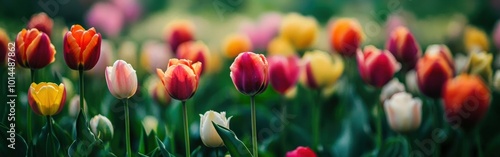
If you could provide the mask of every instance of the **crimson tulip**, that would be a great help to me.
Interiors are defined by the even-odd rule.
[[[182,101],[185,101],[193,96],[196,91],[198,87],[199,81],[199,77],[201,73],[201,69],[202,63],[198,62],[193,64],[192,61],[184,59],[178,59],[174,58],[169,60],[168,69],[164,73],[161,69],[157,69],[157,74],[162,82],[167,91],[172,98]]]
[[[300,60],[296,55],[292,55],[287,57],[279,55],[275,55],[277,56],[273,56],[268,59],[269,65],[269,77],[270,83],[274,89],[278,92],[283,95],[285,95],[287,91],[291,89],[297,82],[299,77],[300,68],[299,64]]]
[[[400,68],[399,64],[391,53],[386,50],[380,50],[373,46],[366,46],[363,53],[360,49],[358,49],[357,56],[358,69],[361,77],[365,82],[378,88],[382,87],[390,81],[394,75]]]
[[[263,92],[267,88],[268,84],[268,75],[269,67],[268,62],[265,56],[261,54],[256,54],[252,52],[243,52],[238,55],[230,67],[231,73],[230,71],[230,76],[236,89],[243,94],[251,96],[254,96]]]

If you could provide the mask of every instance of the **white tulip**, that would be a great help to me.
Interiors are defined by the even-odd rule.
[[[496,90],[500,91],[500,70],[497,70],[495,73],[493,83],[493,85],[495,89]]]
[[[410,92],[414,94],[421,92],[419,90],[419,88],[417,82],[417,77],[416,72],[415,70],[411,70],[407,72],[406,77],[406,84],[408,88],[406,89]]]
[[[159,122],[158,121],[154,116],[145,116],[142,121],[142,123],[146,133],[146,135],[149,135],[153,130],[156,133],[158,133],[157,130]]]
[[[220,114],[211,110],[206,112],[205,112],[204,116],[200,114],[200,136],[202,140],[203,143],[208,147],[220,147],[224,145],[224,144],[221,138],[215,129],[215,128],[212,123],[213,122],[224,127],[229,129],[229,125],[230,119],[233,117],[226,118],[226,114],[225,112],[221,112]]]
[[[395,78],[393,79],[383,87],[380,95],[380,99],[382,102],[386,100],[391,98],[394,94],[405,91],[405,85],[400,82],[399,82],[397,78]]]
[[[99,115],[94,116],[90,121],[90,127],[95,136],[96,136],[102,140],[104,141],[108,141],[112,139],[113,138],[114,130],[113,126],[109,119],[106,117],[99,114]]]
[[[413,98],[409,93],[404,92],[400,92],[393,95],[390,99],[386,100],[384,104],[384,108],[386,113],[388,122],[392,130],[397,132],[402,133],[413,131],[419,128],[421,123],[421,108],[422,104],[421,100],[417,98]]]

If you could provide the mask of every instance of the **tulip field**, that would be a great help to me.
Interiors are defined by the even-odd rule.
[[[500,140],[500,128],[497,122],[500,118],[500,8],[498,1],[405,0],[383,1],[310,1],[304,0],[290,1],[200,0],[178,1],[152,0],[84,0],[71,1],[55,0],[21,1],[0,1],[0,101],[0,157],[171,157],[175,156],[196,157],[370,157],[374,156],[391,157],[488,157],[499,156]]]

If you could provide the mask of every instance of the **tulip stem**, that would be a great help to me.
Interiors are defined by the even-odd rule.
[[[376,139],[377,144],[376,144],[378,149],[381,149],[383,141],[382,134],[382,112],[381,105],[377,103],[375,107],[376,111],[376,125],[377,141]]]
[[[85,105],[84,102],[84,76],[83,72],[84,72],[83,70],[79,70],[79,75],[80,83],[79,81],[80,87],[80,102],[79,100],[80,104],[80,110],[84,113],[84,117],[86,117],[86,114],[84,108],[85,108],[84,105]],[[86,118],[85,121],[87,122]]]
[[[125,109],[125,120],[126,142],[126,149],[127,153],[126,156],[131,157],[132,155],[130,139],[130,119],[129,110],[128,99],[124,99]]]
[[[476,143],[478,154],[479,157],[483,157],[483,154],[481,144],[480,137],[479,128],[477,128],[477,130],[475,132],[475,138],[477,145]]]
[[[182,101],[183,111],[184,127],[184,133],[185,143],[185,147],[186,157],[190,157],[190,144],[188,123],[187,109],[186,105],[186,101]]]
[[[442,123],[443,119],[441,115],[440,114],[441,106],[439,102],[439,99],[435,98],[433,98],[432,101],[433,101],[432,108],[434,108],[433,112],[434,112],[435,119],[436,123],[436,128],[441,128],[443,126]],[[440,143],[437,143],[436,146],[436,150],[434,155],[436,156],[440,156],[441,147]]]
[[[32,138],[32,112],[28,104],[27,109],[27,125],[28,133],[27,131],[28,140],[27,138],[29,146],[31,146]],[[35,83],[35,70],[33,69],[30,70],[31,74],[31,83]]]
[[[256,124],[256,114],[255,103],[255,99],[254,101],[255,96],[251,96],[251,114],[252,132],[252,137],[253,155],[254,157],[258,157],[258,150],[257,141]]]
[[[312,105],[312,122],[313,146],[312,145],[313,150],[318,150],[319,140],[319,131],[320,115],[321,97],[321,90],[317,90],[318,94],[317,103]]]

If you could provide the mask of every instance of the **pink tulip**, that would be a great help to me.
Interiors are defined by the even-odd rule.
[[[119,8],[113,4],[109,2],[98,2],[91,7],[87,14],[86,19],[87,24],[93,26],[102,31],[102,33],[110,37],[117,37],[121,31],[123,26],[125,22],[124,21],[127,17],[124,16]]]
[[[359,48],[357,54],[358,69],[362,79],[367,83],[376,87],[380,88],[390,81],[394,75],[400,68],[399,64],[394,57],[389,51],[385,50],[384,51],[380,50],[375,47],[370,45],[365,47],[363,53]]]
[[[281,21],[281,15],[280,15],[276,13],[269,13],[262,15],[259,20],[254,23],[246,23],[241,26],[241,31],[245,33],[249,38],[255,48],[255,49],[264,50],[266,49],[268,44],[277,34],[278,33]]]
[[[313,150],[312,150],[308,147],[306,147],[300,146],[295,149],[295,150],[287,152],[286,155],[286,157],[315,157],[317,156]]]
[[[297,56],[293,55],[287,57],[278,55],[274,56],[273,56],[268,59],[269,65],[269,76],[270,82],[273,88],[278,92],[283,95],[290,89],[295,85],[298,80],[299,76],[300,68],[299,64],[300,60]]]
[[[242,52],[236,57],[234,61],[230,67],[231,73],[230,71],[230,76],[236,89],[243,94],[251,96],[254,96],[263,92],[267,88],[268,84],[268,74],[269,66],[267,61],[264,55],[260,54],[256,54],[252,52]]]
[[[116,60],[112,67],[110,66],[106,68],[105,73],[106,81],[108,88],[112,95],[119,99],[123,99],[132,97],[135,93],[137,89],[138,84],[136,72],[131,65],[126,62],[122,60]]]

